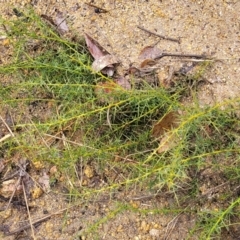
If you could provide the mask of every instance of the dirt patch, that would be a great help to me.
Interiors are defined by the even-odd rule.
[[[95,5],[108,10],[107,13],[97,14],[95,8],[83,3],[77,4],[72,1],[65,1],[65,4],[44,4],[39,1],[35,6],[38,11],[46,13],[53,14],[56,8],[66,13],[69,17],[69,22],[74,32],[80,33],[87,32],[96,39],[112,54],[118,57],[121,63],[120,73],[129,67],[130,64],[139,62],[138,57],[140,52],[144,47],[156,44],[164,52],[176,52],[183,53],[208,54],[220,60],[214,66],[208,74],[207,79],[213,84],[206,87],[200,96],[201,103],[206,104],[216,101],[238,96],[240,91],[238,78],[239,74],[239,47],[240,43],[239,30],[239,15],[237,10],[240,6],[238,1],[222,1],[218,3],[214,1],[146,1],[134,1],[126,3],[125,1],[94,1]],[[171,66],[177,70],[183,63],[181,59],[163,59],[159,61],[159,68],[164,69]],[[174,42],[156,38],[137,28],[137,26],[141,26],[159,34],[182,40],[180,44]]]

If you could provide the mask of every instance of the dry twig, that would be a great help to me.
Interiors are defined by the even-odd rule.
[[[152,35],[154,35],[163,39],[179,43],[180,45],[180,40],[178,39],[173,38],[164,36],[153,32],[144,28],[140,26],[138,26],[136,27]]]

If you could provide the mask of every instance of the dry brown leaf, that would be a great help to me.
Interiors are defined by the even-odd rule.
[[[106,67],[113,67],[112,64],[114,64],[118,63],[118,60],[112,55],[108,54],[103,56],[102,56],[96,59],[95,60],[92,64],[92,66],[93,70],[97,72],[98,71],[100,71]]]
[[[139,55],[139,59],[155,59],[161,55],[162,55],[162,51],[155,46],[148,46],[146,47],[141,51]]]
[[[113,76],[114,72],[114,68],[113,64],[115,64],[119,62],[115,56],[109,54],[104,48],[100,46],[100,44],[86,33],[85,34],[85,40],[89,51],[95,60],[92,65],[93,70],[96,71],[100,71],[110,77],[111,76]]]
[[[156,63],[157,62],[152,59],[145,59],[140,65],[141,68],[144,68],[150,66],[154,66]]]
[[[6,38],[8,39],[4,39],[2,42],[2,45],[6,47],[8,47],[10,44],[10,39]]]
[[[159,146],[157,150],[157,153],[162,153],[170,150],[176,146],[177,146],[177,144],[179,140],[179,139],[176,135],[169,131],[170,132],[166,132],[164,136],[161,140]]]
[[[85,34],[85,40],[89,51],[95,60],[108,54],[109,54],[105,49],[100,46],[100,44],[86,33]]]
[[[159,138],[160,137],[165,133],[171,130],[172,129],[177,127],[179,123],[178,122],[179,113],[173,111],[168,113],[154,125],[152,130],[152,134],[155,138]]]

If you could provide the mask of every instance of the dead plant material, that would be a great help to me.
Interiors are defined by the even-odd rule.
[[[141,51],[139,55],[139,59],[144,59],[142,60],[150,59],[155,60],[160,59],[164,57],[174,57],[193,58],[202,59],[211,60],[210,58],[204,55],[193,54],[189,54],[173,53],[165,53],[163,52],[155,46],[147,46]]]
[[[109,11],[100,7],[90,3],[84,3],[87,5],[94,8],[95,13],[100,14],[101,13],[105,13],[109,12]]]
[[[177,39],[165,36],[155,33],[140,26],[138,26],[136,27],[152,35],[162,38],[162,39],[171,41],[176,42],[180,44],[180,39]]]
[[[69,209],[67,208],[65,208],[61,210],[54,213],[48,215],[44,217],[34,221],[33,220],[31,224],[30,225],[30,223],[24,226],[14,230],[10,232],[4,232],[5,236],[8,236],[16,234],[21,232],[31,227],[31,225],[32,224],[33,227],[35,225],[41,223],[49,219],[53,216],[60,214]]]
[[[165,116],[159,120],[153,127],[152,131],[152,135],[156,138],[157,138],[161,137],[164,133],[170,131],[172,129],[177,127],[178,126],[178,122],[179,114],[177,112],[173,111],[168,113]]]
[[[141,50],[141,51],[139,55],[139,59],[146,60],[153,60],[159,57],[162,53],[162,51],[155,46],[147,46],[145,47]]]
[[[178,118],[179,116],[177,112],[172,112],[174,111],[167,113],[159,122],[155,124],[152,131],[152,135],[156,138],[160,139],[160,142],[157,151],[159,154],[170,150],[176,146],[179,140],[179,138],[175,133],[171,132],[172,129],[177,128],[179,124],[178,122]]]
[[[32,219],[30,214],[29,207],[27,199],[27,196],[25,188],[23,181],[22,179],[22,184],[24,196],[25,201],[28,215],[30,227],[31,227],[32,236],[34,240],[36,239],[34,229],[32,222]]]
[[[150,66],[154,66],[156,63],[156,61],[151,59],[146,59],[140,64],[140,68],[145,68]]]
[[[93,64],[92,65],[93,70],[97,72],[100,71],[110,77],[111,76],[113,76],[114,72],[114,64],[118,63],[119,62],[116,57],[108,53],[96,40],[92,38],[89,34],[85,33],[85,40],[89,51],[92,56],[93,56],[94,60]]]

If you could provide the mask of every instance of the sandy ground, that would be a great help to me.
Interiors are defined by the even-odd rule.
[[[240,38],[240,18],[239,13],[240,5],[240,1],[228,1],[220,0],[200,1],[192,0],[186,1],[180,0],[160,1],[152,0],[146,1],[142,0],[130,1],[100,1],[94,0],[93,4],[109,11],[110,12],[99,14],[95,13],[95,9],[83,3],[77,3],[74,1],[67,0],[61,3],[56,3],[46,4],[45,1],[36,1],[35,7],[39,12],[49,14],[54,13],[55,8],[65,12],[66,16],[69,16],[69,24],[74,32],[80,33],[87,32],[112,54],[118,57],[121,63],[121,69],[126,70],[130,64],[139,62],[138,57],[141,50],[146,46],[152,45],[157,43],[157,47],[164,52],[171,52],[201,54],[208,54],[219,60],[214,66],[208,74],[207,79],[213,84],[205,87],[207,88],[199,96],[202,104],[209,104],[215,101],[220,101],[238,96],[240,92],[240,85],[238,76],[240,72],[239,64]],[[159,60],[159,66],[160,70],[171,66],[177,70],[182,63],[181,59],[172,58]],[[152,36],[136,27],[140,26],[162,35],[174,38],[180,38],[181,42],[180,44]]]

